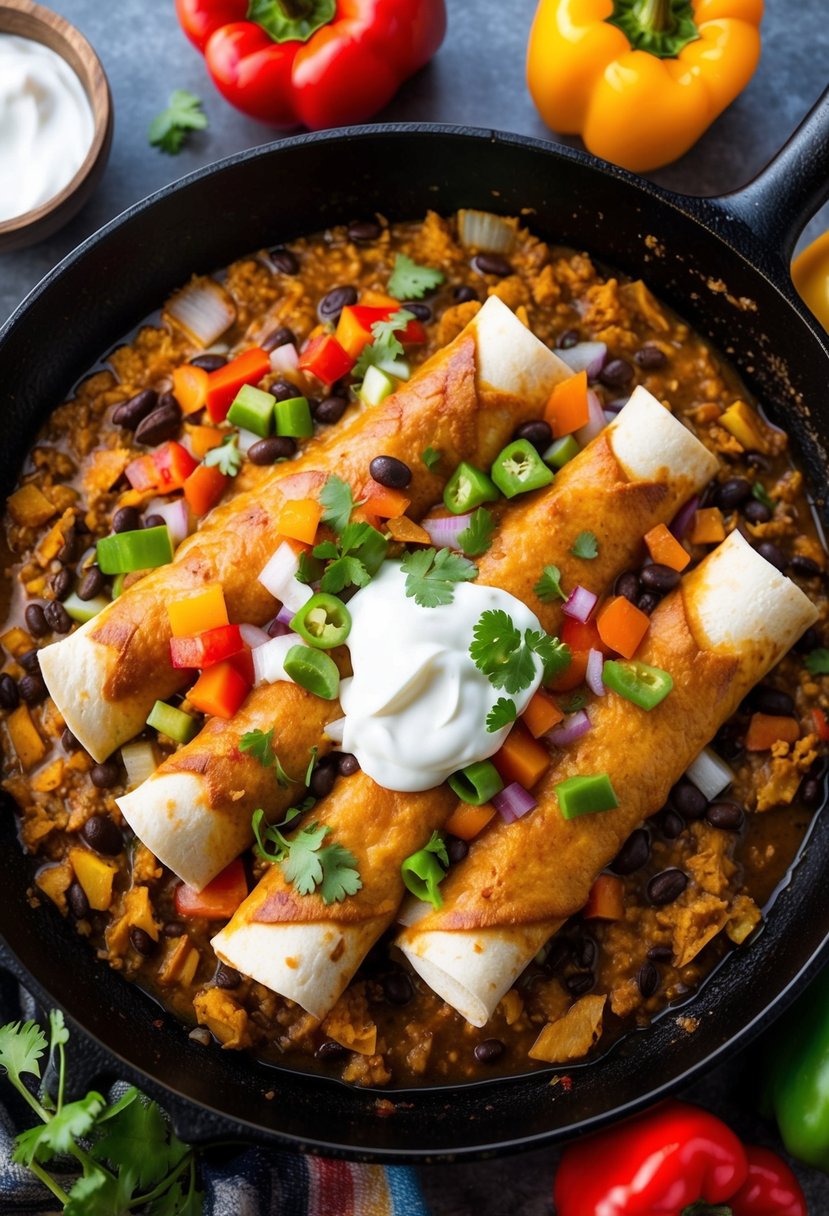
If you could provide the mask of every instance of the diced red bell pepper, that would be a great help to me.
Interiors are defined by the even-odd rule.
[[[206,405],[208,413],[213,422],[220,422],[224,420],[239,389],[248,384],[255,385],[270,371],[270,358],[268,353],[259,347],[254,347],[239,355],[224,366],[209,373],[206,397]]]
[[[313,375],[325,385],[329,386],[352,370],[356,360],[344,349],[332,334],[322,333],[313,338],[299,357],[299,369]]]
[[[200,892],[194,888],[183,883],[176,888],[175,897],[175,908],[177,916],[187,919],[229,920],[248,894],[246,874],[241,859],[237,859],[232,862]]]
[[[191,668],[204,669],[230,658],[244,649],[244,645],[238,625],[227,624],[213,628],[191,637],[173,637],[170,641],[170,649],[171,661],[174,668]]]
[[[558,693],[571,691],[584,682],[589,655],[589,651],[571,649],[571,661],[567,668],[558,676],[546,685],[549,690]]]
[[[250,689],[250,685],[233,664],[233,660],[226,660],[204,670],[187,695],[192,704],[198,709],[207,714],[225,719],[231,718],[240,707]]]
[[[140,492],[157,489],[159,485],[159,471],[151,455],[142,455],[130,462],[125,469],[125,474],[132,488]]]
[[[198,463],[190,453],[180,443],[173,441],[168,441],[157,448],[152,454],[152,459],[158,472],[157,487],[165,492],[181,488],[186,480],[195,469]]]
[[[255,677],[252,653],[249,647],[244,646],[242,650],[230,657],[228,661],[242,677],[250,687],[254,684]]]
[[[207,513],[221,498],[230,479],[216,466],[200,464],[192,472],[184,483],[184,494],[189,506],[195,515],[200,517]]]
[[[824,711],[817,706],[812,712],[816,732],[821,740],[825,742],[829,740],[829,726]]]
[[[560,640],[569,646],[571,650],[586,651],[597,649],[608,654],[608,649],[604,644],[599,634],[595,619],[590,619],[586,622],[581,622],[571,617],[565,617],[559,633]]]

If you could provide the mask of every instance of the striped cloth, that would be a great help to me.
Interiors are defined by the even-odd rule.
[[[226,1149],[212,1158],[208,1149],[201,1157],[199,1165],[200,1185],[205,1194],[204,1216],[429,1216],[412,1169],[400,1167],[380,1167],[305,1156],[274,1149],[247,1147],[230,1156]],[[11,1157],[15,1132],[33,1124],[30,1110],[11,1088],[0,1080],[0,1216],[58,1216],[59,1209],[45,1189],[27,1170],[12,1163]],[[43,1022],[30,998],[7,973],[0,972],[0,1025],[12,1020],[34,1018]],[[65,1187],[71,1186],[72,1174],[60,1178]],[[111,1099],[123,1092],[123,1087],[116,1087]]]

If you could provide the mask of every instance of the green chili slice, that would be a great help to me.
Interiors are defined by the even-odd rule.
[[[603,665],[602,679],[605,686],[646,711],[650,711],[669,695],[674,685],[671,675],[662,669],[637,661],[606,660]]]
[[[291,621],[291,628],[312,646],[321,649],[329,649],[343,643],[350,632],[352,623],[350,614],[343,601],[331,594],[317,593],[295,614]]]
[[[582,815],[603,812],[616,808],[619,803],[608,774],[576,776],[557,784],[554,788],[558,799],[563,819],[570,820]]]
[[[554,475],[530,442],[525,439],[518,439],[510,444],[501,451],[491,468],[491,477],[498,489],[508,498],[512,498],[519,494],[543,487],[551,483]]]
[[[103,574],[118,574],[155,568],[170,563],[173,557],[173,548],[167,524],[155,527],[117,533],[100,539],[96,545],[98,565]]]
[[[571,434],[557,439],[544,453],[545,462],[559,469],[575,457],[581,449],[575,437]]]
[[[433,832],[431,839],[425,847],[406,858],[401,865],[401,873],[405,886],[415,897],[424,902],[429,902],[438,910],[443,902],[438,886],[445,876],[448,865],[448,857],[445,844],[439,833]]]
[[[197,720],[191,715],[180,709],[157,699],[147,719],[147,725],[154,728],[163,734],[182,744],[189,742],[198,733],[199,727]]]
[[[263,437],[268,437],[273,429],[275,400],[273,395],[250,385],[243,385],[237,394],[231,406],[227,416],[229,422]]]
[[[289,650],[283,662],[284,671],[295,683],[326,700],[335,700],[338,694],[340,679],[339,671],[332,658],[321,651],[304,646],[296,645]]]
[[[447,509],[454,514],[463,514],[485,503],[497,500],[499,496],[498,491],[492,480],[482,471],[467,462],[460,462],[446,485],[443,498]]]
[[[479,806],[487,802],[503,788],[503,782],[492,762],[487,759],[469,765],[450,776],[447,781],[450,787],[461,800],[472,805]]]
[[[275,403],[276,435],[281,436],[302,438],[312,436],[314,432],[314,426],[309,404],[306,398],[300,396]]]

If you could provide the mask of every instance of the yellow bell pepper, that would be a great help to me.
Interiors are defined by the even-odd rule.
[[[804,302],[827,331],[829,331],[829,232],[826,232],[801,252],[792,264],[792,278],[796,289]]]
[[[545,123],[560,133],[581,135],[589,151],[635,172],[651,171],[682,156],[747,85],[760,57],[759,25],[763,14],[763,0],[540,0],[530,35],[527,63],[528,88]]]

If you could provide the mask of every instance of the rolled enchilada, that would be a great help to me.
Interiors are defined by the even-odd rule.
[[[444,904],[403,931],[396,942],[426,983],[474,1025],[483,1027],[506,991],[554,931],[585,905],[592,883],[637,826],[663,806],[671,788],[752,687],[780,660],[818,614],[805,594],[735,532],[682,580],[682,585],[658,606],[637,660],[668,671],[674,680],[672,693],[648,713],[610,691],[589,707],[593,730],[561,754],[534,793],[539,806],[514,824],[497,821],[474,842],[466,859],[449,876],[441,888]],[[608,774],[618,801],[617,809],[566,820],[561,813],[555,786],[573,776],[597,773]]]
[[[180,545],[171,564],[153,570],[78,631],[40,652],[40,669],[50,693],[72,733],[98,762],[141,730],[156,699],[164,699],[186,684],[189,675],[170,666],[168,604],[217,581],[222,585],[231,622],[265,623],[275,612],[275,600],[256,579],[280,541],[275,521],[287,500],[313,496],[330,472],[358,485],[365,482],[369,462],[379,449],[410,464],[415,474],[407,492],[415,518],[439,500],[445,483],[439,469],[428,469],[419,456],[430,445],[442,451],[449,469],[462,461],[488,466],[521,422],[538,415],[555,385],[573,373],[499,301],[492,296],[456,339],[426,363],[413,378],[379,406],[359,414],[347,428],[310,444],[301,458],[276,467],[255,489],[237,495],[211,512],[198,532]]]
[[[639,387],[616,420],[559,473],[551,487],[523,497],[507,509],[489,551],[478,560],[478,583],[500,587],[528,605],[548,633],[557,633],[562,621],[560,600],[539,600],[534,590],[541,568],[550,561],[558,565],[564,585],[581,584],[603,595],[640,554],[643,535],[657,523],[670,519],[680,505],[713,475],[717,462],[695,437],[646,391]],[[354,896],[326,907],[318,896],[297,897],[278,866],[272,868],[213,942],[218,957],[322,1018],[333,1006],[368,950],[392,922],[403,893],[400,863],[446,821],[457,801],[445,785],[418,793],[398,793],[379,786],[361,772],[336,787],[313,814],[358,859],[363,888]],[[163,770],[120,804],[128,820],[140,802],[143,829],[158,823],[165,775]],[[576,538],[586,528],[598,537],[598,555],[587,563],[570,552]],[[274,720],[280,694],[278,686],[253,694]]]

